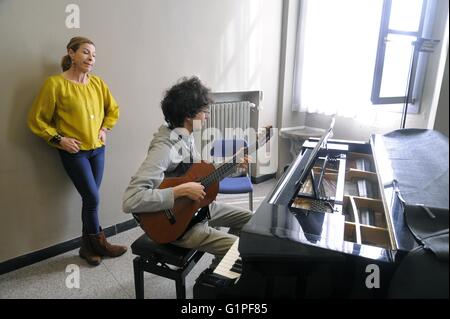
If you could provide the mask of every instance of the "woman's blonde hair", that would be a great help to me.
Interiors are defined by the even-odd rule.
[[[68,51],[70,49],[71,49],[75,52],[78,50],[81,45],[87,43],[95,46],[95,44],[89,39],[85,37],[72,37],[66,47]],[[62,58],[61,65],[63,72],[69,69],[70,69],[71,65],[72,65],[72,61],[69,55],[67,54]]]

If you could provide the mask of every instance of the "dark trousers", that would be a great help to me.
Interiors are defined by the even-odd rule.
[[[103,146],[94,150],[84,151],[80,151],[76,154],[72,154],[62,150],[58,150],[64,167],[66,171],[82,198],[82,218],[83,234],[97,234],[100,229],[98,214],[99,200],[99,191],[104,169],[104,161],[105,147]]]

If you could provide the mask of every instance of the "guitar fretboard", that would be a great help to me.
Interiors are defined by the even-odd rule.
[[[270,138],[270,134],[265,133],[262,140],[261,139],[249,146],[244,148],[233,156],[228,162],[224,163],[220,166],[212,173],[198,181],[206,188],[213,184],[218,182],[224,178],[230,175],[234,170],[236,166],[240,164],[240,161],[238,160],[238,156],[242,156],[242,151],[245,154],[251,154],[257,150],[261,146],[265,144]]]
[[[212,184],[217,182],[221,180],[225,177],[231,174],[234,170],[238,163],[225,163],[220,166],[212,173],[204,178],[200,180],[200,183],[206,188],[210,186]]]

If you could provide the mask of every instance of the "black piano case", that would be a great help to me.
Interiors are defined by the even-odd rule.
[[[449,298],[449,213],[448,209],[427,207],[422,205],[405,205],[405,217],[407,225],[417,242],[418,246],[407,254],[397,269],[391,282],[390,290],[389,294],[391,298]]]

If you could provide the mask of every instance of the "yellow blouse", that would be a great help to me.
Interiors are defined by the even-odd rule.
[[[100,128],[111,129],[117,122],[119,115],[119,107],[107,86],[102,79],[94,75],[88,75],[88,84],[75,83],[64,78],[62,74],[47,77],[29,113],[28,120],[28,125],[33,133],[44,139],[51,145],[50,140],[53,136],[59,134],[65,137],[75,138],[81,142],[80,150],[91,150],[102,146],[103,144],[98,137]]]

